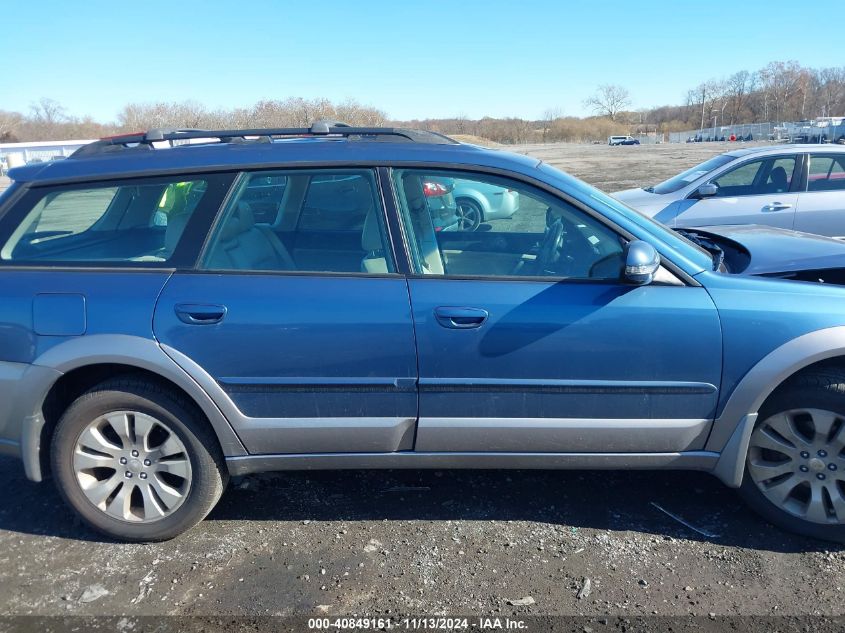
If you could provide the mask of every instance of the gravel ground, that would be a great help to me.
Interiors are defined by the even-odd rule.
[[[350,614],[424,614],[737,615],[843,614],[842,588],[845,583],[845,550],[781,533],[753,516],[730,490],[705,474],[512,471],[393,471],[292,473],[251,476],[235,481],[211,516],[196,528],[171,542],[152,545],[114,544],[81,527],[50,485],[27,482],[15,461],[1,459],[0,476],[7,483],[0,512],[0,614],[291,615],[305,613]],[[521,600],[533,603],[525,607],[508,604]]]
[[[51,483],[28,483],[16,461],[0,457],[0,480],[6,482],[0,500],[0,615],[33,614],[258,616],[303,614],[424,615],[447,614],[485,615],[576,614],[599,618],[644,616],[801,615],[845,615],[845,548],[787,535],[763,522],[744,507],[735,494],[707,475],[696,473],[493,471],[391,471],[290,473],[253,476],[234,481],[209,519],[178,539],[155,546],[111,543],[82,527],[60,501]],[[608,190],[655,182],[725,149],[718,145],[622,147],[561,145],[518,147]]]

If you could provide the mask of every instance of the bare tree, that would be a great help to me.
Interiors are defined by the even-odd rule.
[[[801,92],[803,83],[806,79],[806,75],[798,63],[794,61],[787,62],[771,62],[760,71],[763,92],[767,102],[772,104],[774,108],[774,120],[778,121],[792,114],[798,114],[798,108],[793,108],[793,112],[789,112],[790,101],[794,98],[796,94]]]
[[[717,116],[725,125],[767,120],[794,120],[798,117],[831,116],[845,113],[845,67],[807,69],[794,62],[773,62],[757,72],[738,71],[723,81],[709,80],[688,91],[684,103],[630,111],[631,100],[626,89],[615,85],[599,85],[595,94],[584,102],[598,116],[564,117],[558,108],[547,108],[538,120],[529,121],[518,117],[470,119],[465,113],[452,118],[391,121],[392,125],[424,128],[448,134],[472,134],[499,143],[506,143],[597,140],[612,134],[630,133],[633,125],[649,132],[678,132],[712,125]],[[128,132],[157,128],[195,128],[308,127],[317,119],[339,120],[353,125],[380,126],[388,121],[387,114],[380,109],[351,100],[338,103],[320,98],[289,97],[282,99],[266,99],[248,106],[229,109],[212,109],[193,101],[126,104],[119,113],[116,123],[100,122],[88,117],[76,117],[68,114],[60,103],[46,97],[33,104],[28,114],[0,111],[0,140],[59,140],[73,138],[93,138],[121,131]]]
[[[140,104],[127,104],[118,115],[118,123],[121,129],[126,132],[147,130],[153,128],[165,128],[186,129],[208,127],[209,113],[201,104],[191,101],[173,103],[163,102]]]
[[[543,142],[547,142],[549,133],[553,125],[554,121],[561,118],[562,114],[562,109],[559,107],[554,107],[552,108],[548,108],[544,111],[541,123],[542,123],[542,138]]]
[[[831,116],[845,111],[845,67],[832,67],[822,69],[813,73],[816,98],[816,107],[820,112],[822,116]]]
[[[467,122],[468,118],[467,114],[462,112],[458,114],[455,118],[457,130],[457,134],[467,134]]]
[[[731,75],[725,83],[725,96],[728,100],[730,105],[730,123],[733,124],[738,121],[747,103],[749,94],[754,89],[753,78],[754,76],[746,70],[742,70]]]
[[[598,87],[597,91],[595,94],[584,101],[584,106],[590,108],[596,113],[601,116],[606,116],[615,122],[620,112],[629,107],[631,102],[628,90],[622,86],[605,84]]]
[[[16,135],[15,133],[19,127],[23,118],[19,113],[15,112],[0,110],[0,142],[14,142]]]
[[[38,102],[31,104],[31,117],[37,122],[51,126],[62,122],[67,121],[66,110],[59,102],[43,96]]]
[[[368,127],[374,127],[384,125],[388,118],[385,112],[371,106],[366,106],[361,104],[354,100],[350,99],[341,103],[336,107],[335,112],[336,118],[351,125],[358,125]]]

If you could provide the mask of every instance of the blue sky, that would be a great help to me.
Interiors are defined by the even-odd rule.
[[[838,34],[824,35],[804,21],[805,28],[789,29],[789,17],[797,15],[794,3],[777,0],[765,2],[712,0],[560,1],[442,0],[342,1],[234,0],[131,0],[5,0],[0,38],[0,109],[24,111],[41,96],[61,101],[71,114],[113,121],[124,102],[197,100],[211,107],[245,106],[264,98],[308,97],[351,98],[383,109],[394,118],[509,116],[539,118],[547,108],[559,108],[564,114],[585,115],[583,102],[602,82],[627,86],[635,108],[681,102],[687,90],[702,81],[743,69],[754,70],[771,61],[793,59],[811,68],[843,64]]]

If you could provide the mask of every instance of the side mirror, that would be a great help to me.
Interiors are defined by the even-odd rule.
[[[625,253],[625,264],[624,277],[627,282],[636,285],[646,285],[651,283],[660,266],[660,258],[659,254],[653,246],[647,242],[639,240],[635,240],[628,243]]]
[[[715,183],[705,183],[698,187],[695,193],[695,197],[701,199],[715,196],[718,192],[719,188]]]

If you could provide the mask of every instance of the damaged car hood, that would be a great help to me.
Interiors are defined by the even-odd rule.
[[[730,273],[748,275],[771,275],[781,273],[838,269],[845,270],[845,241],[807,233],[758,225],[723,225],[676,229],[683,235],[710,239],[725,251],[725,261]]]

